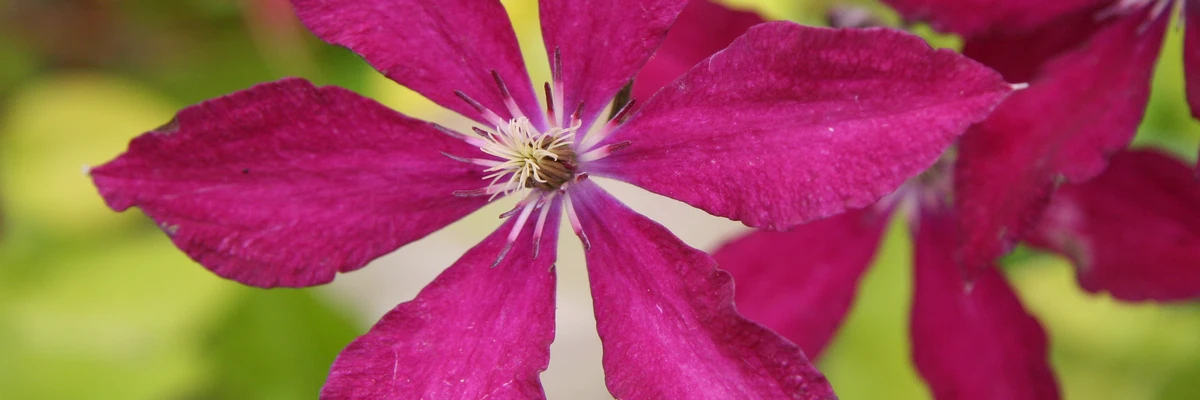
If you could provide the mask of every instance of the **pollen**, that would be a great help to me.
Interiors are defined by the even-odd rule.
[[[526,117],[518,117],[511,120],[505,126],[496,126],[496,132],[479,132],[486,142],[479,150],[500,159],[499,163],[487,169],[488,175],[483,179],[491,179],[491,186],[498,189],[495,193],[509,194],[520,189],[531,188],[547,191],[555,190],[573,178],[577,165],[577,157],[572,147],[576,131],[581,125],[577,119],[571,127],[553,127],[544,132],[537,130]]]

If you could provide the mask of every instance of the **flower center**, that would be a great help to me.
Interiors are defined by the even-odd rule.
[[[548,191],[557,190],[574,177],[577,166],[577,157],[572,145],[576,131],[580,126],[578,120],[570,127],[554,127],[545,132],[538,131],[526,117],[518,117],[509,121],[507,126],[498,126],[495,133],[486,131],[484,136],[486,143],[479,149],[485,153],[500,158],[500,162],[484,171],[491,173],[483,179],[491,179],[494,186],[507,177],[498,190],[506,195],[523,188],[532,188]]]

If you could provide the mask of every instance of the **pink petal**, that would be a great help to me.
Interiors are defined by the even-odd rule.
[[[608,389],[614,397],[625,399],[835,399],[832,389],[821,373],[808,362],[801,349],[774,333],[740,316],[733,305],[733,285],[729,274],[716,268],[716,262],[705,253],[687,246],[663,227],[625,207],[588,180],[572,194],[585,232],[592,245],[586,256],[599,334],[604,348],[603,362]]]
[[[852,304],[860,279],[874,257],[887,221],[887,215],[869,209],[848,211],[844,214],[798,226],[787,232],[757,231],[725,244],[713,254],[720,266],[733,275],[737,283],[736,304],[743,315],[774,330],[800,346],[813,359],[819,356],[842,322]]]
[[[1066,15],[1036,29],[1013,32],[1006,31],[990,32],[969,37],[964,41],[963,54],[998,71],[1010,82],[1029,82],[1033,80],[1041,68],[1048,62],[1079,47],[1099,30],[1109,25],[1114,19],[1101,19],[1096,17],[1109,5],[1100,5]]]
[[[1040,214],[1056,182],[1064,176],[1071,181],[1086,180],[1103,169],[1109,155],[1125,147],[1135,133],[1148,101],[1150,79],[1169,17],[1168,12],[1148,26],[1145,12],[1139,12],[1117,21],[1099,31],[1080,49],[1067,53],[1047,64],[1029,89],[1016,93],[1007,100],[984,122],[976,126],[960,141],[956,180],[957,211],[965,234],[963,261],[969,272],[980,270],[1011,249],[1015,242],[1029,230]]]
[[[316,88],[303,79],[284,79],[184,108],[170,124],[134,139],[126,153],[90,173],[109,206],[120,211],[136,205],[152,218],[186,254],[221,276],[254,286],[306,286],[330,282],[336,273],[356,270],[375,258],[432,232],[483,206],[486,198],[461,198],[451,195],[456,190],[485,186],[480,168],[451,160],[438,152],[469,154],[475,149],[442,133],[429,124],[403,116],[371,100],[337,87]]]
[[[691,0],[685,7],[658,50],[635,78],[632,95],[636,99],[649,99],[654,93],[686,72],[698,63],[726,47],[751,27],[764,21],[759,15],[753,12],[732,10],[720,4],[707,0]]]
[[[324,400],[367,399],[519,399],[545,398],[538,375],[547,368],[551,343],[554,335],[555,262],[558,215],[556,210],[548,221],[538,257],[533,259],[531,241],[534,222],[530,219],[518,239],[501,263],[491,266],[506,244],[506,238],[513,224],[511,219],[426,286],[414,300],[400,304],[384,316],[369,332],[350,343],[336,359],[321,394]]]
[[[451,0],[291,0],[303,24],[328,43],[347,47],[361,56],[384,75],[441,105],[490,126],[475,109],[456,95],[455,91],[461,91],[506,120],[513,117],[506,107],[500,90],[492,75],[493,70],[500,76],[523,113],[538,126],[543,126],[541,112],[508,16],[499,1]]]
[[[1184,57],[1188,102],[1190,106],[1192,116],[1200,120],[1200,0],[1188,0],[1184,6],[1185,23]]]
[[[583,127],[589,127],[619,90],[629,82],[661,43],[671,25],[688,0],[539,0],[540,16],[545,47],[552,63],[557,53],[561,55],[561,74],[554,77],[562,83],[563,108],[568,112],[583,104]]]
[[[937,30],[969,36],[994,31],[1016,32],[1041,26],[1048,23],[1061,16],[1103,3],[1112,3],[1114,0],[1056,0],[1050,1],[1032,0],[883,0],[902,14],[906,20],[928,22]]]
[[[586,166],[591,172],[626,181],[753,227],[779,229],[869,205],[933,163],[940,154],[969,124],[981,120],[1012,89],[994,72],[949,50],[934,50],[916,36],[890,29],[840,30],[806,27],[786,21],[756,25],[727,49],[708,59],[653,97],[640,112],[610,135],[609,142],[631,141],[630,147]]]
[[[917,228],[915,255],[915,286],[911,328],[914,362],[938,400],[994,400],[1025,399],[1033,400],[1059,399],[1056,379],[1047,360],[1047,338],[1038,321],[1025,310],[1001,273],[994,268],[986,270],[969,287],[964,283],[953,254],[958,233],[953,220],[946,215],[923,215]]]
[[[1130,151],[1116,154],[1106,172],[1083,184],[1067,184],[1059,189],[1030,241],[1037,246],[1053,250],[1071,258],[1077,267],[1081,286],[1092,292],[1107,291],[1115,297],[1126,300],[1185,300],[1200,297],[1200,208],[1200,185],[1189,166],[1164,154],[1152,151]]]

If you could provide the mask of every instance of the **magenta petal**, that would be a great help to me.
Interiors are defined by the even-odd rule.
[[[1184,53],[1184,65],[1186,77],[1187,97],[1192,116],[1200,120],[1200,0],[1189,0],[1184,4],[1185,26]]]
[[[604,349],[603,361],[608,389],[614,397],[625,399],[835,399],[829,383],[809,362],[800,348],[767,329],[740,316],[734,308],[732,279],[729,274],[716,268],[716,262],[705,253],[687,246],[663,227],[625,207],[588,180],[571,194],[592,247],[586,253],[598,330]]]
[[[736,304],[743,315],[774,330],[797,344],[812,358],[817,358],[842,322],[854,299],[861,278],[874,256],[888,217],[872,209],[849,211],[840,215],[798,226],[787,232],[757,231],[725,244],[713,254],[720,267],[733,275],[737,282]]]
[[[454,221],[484,205],[486,199],[453,197],[453,191],[483,186],[481,169],[447,158],[438,151],[469,155],[475,149],[438,131],[430,124],[403,116],[371,100],[337,87],[316,88],[302,79],[284,79],[184,108],[170,124],[132,140],[127,152],[90,173],[109,206],[120,211],[136,205],[157,222],[179,248],[218,275],[256,286],[307,286],[332,281],[336,272],[348,272]]]
[[[545,47],[552,63],[557,53],[561,55],[561,74],[554,77],[562,83],[563,108],[568,112],[577,108],[581,103],[584,107],[582,116],[584,128],[590,126],[619,90],[629,82],[661,43],[669,28],[688,0],[539,0],[540,16]]]
[[[523,113],[540,127],[543,114],[539,106],[511,25],[500,1],[451,0],[291,0],[297,14],[307,27],[326,42],[346,47],[360,55],[384,75],[441,105],[490,126],[475,109],[456,95],[454,91],[461,91],[506,120],[512,118],[491,71],[499,75]]]
[[[701,61],[726,47],[751,27],[765,21],[754,12],[732,10],[723,5],[707,0],[693,0],[688,2],[657,51],[635,78],[632,93],[634,99],[649,99],[654,93],[680,76]]]
[[[506,238],[513,224],[511,219],[426,286],[414,300],[400,304],[388,313],[366,334],[353,341],[338,357],[322,390],[321,398],[327,400],[364,399],[522,399],[545,398],[538,375],[547,368],[554,331],[555,262],[558,212],[554,211],[547,223],[537,258],[533,258],[531,242],[534,222],[530,220],[503,261],[493,267],[493,263],[506,245]]]
[[[1017,32],[1046,24],[1061,16],[1102,3],[1112,3],[1114,0],[1001,0],[883,0],[898,11],[908,20],[929,22],[934,28],[944,32],[950,32],[968,36],[994,31]]]
[[[786,21],[756,25],[727,49],[706,60],[654,96],[647,104],[609,137],[608,142],[631,141],[631,146],[587,166],[590,172],[626,181],[753,227],[781,229],[869,204],[896,189],[903,181],[930,166],[945,148],[972,123],[980,120],[1012,90],[995,72],[950,50],[934,50],[916,36],[890,29],[840,30],[806,27]]]
[[[1059,398],[1058,385],[1047,359],[1047,338],[1038,321],[1025,310],[1001,273],[995,268],[984,271],[968,289],[953,256],[957,232],[953,221],[945,215],[923,215],[917,227],[915,258],[915,286],[911,328],[914,362],[938,400],[1006,400],[1013,399],[1046,400]]]
[[[1048,63],[1029,89],[1016,93],[1007,100],[984,122],[974,127],[960,142],[959,160],[956,169],[956,206],[965,234],[963,261],[969,272],[985,268],[1007,251],[1029,230],[1038,217],[1057,181],[1063,176],[1072,181],[1086,180],[1102,170],[1109,155],[1125,147],[1135,133],[1148,101],[1150,79],[1169,17],[1167,13],[1147,26],[1144,11],[1123,18],[1098,31],[1087,44]]]
[[[1100,5],[1066,15],[1036,29],[1016,32],[1000,31],[966,37],[962,53],[998,71],[1010,82],[1031,82],[1044,65],[1061,55],[1079,47],[1098,31],[1111,23],[1112,19],[1101,19],[1096,16],[1103,11],[1106,5]]]
[[[1133,151],[1116,154],[1106,172],[1083,184],[1067,184],[1059,189],[1031,240],[1033,244],[1056,251],[1070,258],[1076,265],[1081,286],[1092,292],[1107,291],[1115,297],[1126,300],[1186,300],[1200,297],[1200,207],[1200,185],[1189,166],[1168,156],[1152,151]]]

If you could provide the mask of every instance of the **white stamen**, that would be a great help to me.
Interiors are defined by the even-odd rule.
[[[559,154],[571,145],[575,132],[581,125],[577,122],[569,128],[554,127],[545,132],[538,131],[527,118],[519,117],[502,126],[497,126],[495,133],[487,132],[484,138],[486,145],[479,147],[481,151],[502,159],[484,171],[489,173],[484,179],[491,179],[494,185],[503,178],[509,177],[505,184],[505,195],[529,186],[534,182],[548,183],[541,175],[541,161],[546,160],[560,161]]]

